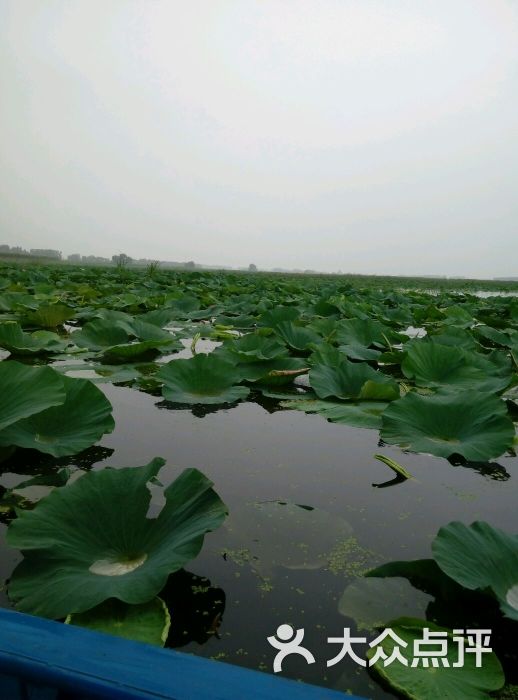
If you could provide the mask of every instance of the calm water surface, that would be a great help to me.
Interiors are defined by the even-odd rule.
[[[115,431],[100,443],[104,449],[91,466],[139,466],[158,455],[168,460],[159,477],[166,486],[186,467],[197,467],[213,480],[217,491],[231,512],[225,527],[207,536],[200,556],[188,566],[191,574],[210,580],[187,579],[187,583],[198,582],[203,596],[200,606],[178,602],[178,611],[172,610],[172,625],[181,620],[175,645],[185,651],[271,672],[274,652],[266,640],[282,622],[305,630],[304,644],[315,654],[316,663],[308,666],[300,657],[291,657],[285,662],[283,675],[376,698],[390,697],[359,666],[345,660],[328,669],[325,663],[339,652],[337,647],[326,642],[328,636],[339,636],[345,626],[356,629],[354,620],[339,613],[338,605],[345,588],[356,581],[362,586],[361,571],[388,560],[430,557],[430,544],[440,527],[454,519],[468,523],[480,519],[512,532],[517,532],[518,459],[505,457],[487,468],[454,467],[444,459],[403,453],[397,449],[378,445],[378,432],[328,423],[319,416],[279,409],[276,401],[261,399],[199,416],[140,391],[100,384],[114,407]],[[378,452],[394,458],[415,476],[413,480],[384,488],[373,487],[393,479],[393,472],[372,457]],[[422,615],[428,598],[410,588],[396,606],[392,618],[402,614]],[[11,487],[39,469],[18,462],[2,479],[3,484]],[[7,577],[20,557],[17,552],[1,545],[0,576]],[[376,603],[381,609],[392,604],[392,587],[384,581]],[[153,486],[153,513],[162,506],[160,490]],[[207,633],[188,630],[192,614]]]

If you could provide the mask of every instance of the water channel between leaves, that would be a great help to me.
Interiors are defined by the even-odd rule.
[[[116,430],[101,441],[106,457],[92,464],[93,470],[108,464],[122,467],[146,463],[150,455],[159,455],[168,460],[159,477],[167,484],[185,468],[203,464],[205,474],[218,485],[218,492],[230,509],[230,517],[221,529],[207,537],[205,547],[188,570],[201,578],[200,591],[210,586],[216,603],[200,615],[213,615],[218,632],[195,640],[188,628],[178,641],[184,651],[271,671],[272,651],[265,639],[284,621],[306,630],[305,642],[318,660],[312,667],[295,659],[286,664],[286,675],[378,698],[392,697],[351,662],[326,669],[324,664],[336,651],[326,643],[327,636],[338,636],[344,626],[364,628],[371,613],[359,601],[354,619],[340,615],[339,602],[346,588],[366,570],[385,561],[429,557],[430,544],[440,526],[451,520],[485,520],[505,530],[514,531],[518,481],[508,478],[518,464],[518,458],[504,457],[490,465],[452,466],[445,460],[384,447],[383,452],[402,463],[416,478],[390,489],[372,487],[391,479],[386,467],[372,458],[379,451],[377,431],[327,423],[320,416],[291,411],[275,411],[276,403],[263,398],[261,404],[251,401],[199,417],[188,409],[176,410],[159,398],[127,388],[102,383],[101,387],[113,405]],[[422,617],[428,598],[408,585],[405,599],[395,604],[394,615],[409,614]],[[10,573],[18,556],[2,545],[1,577]],[[386,585],[387,598],[376,601],[381,613],[395,596],[391,584]],[[2,481],[10,487],[26,477],[7,473]],[[153,499],[150,514],[157,513],[163,502]]]

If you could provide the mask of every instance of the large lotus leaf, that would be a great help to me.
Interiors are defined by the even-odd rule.
[[[195,312],[200,309],[200,300],[194,296],[182,295],[182,297],[168,300],[167,308],[175,312],[177,318],[189,318],[193,312]]]
[[[464,352],[465,356],[469,362],[479,369],[490,375],[495,375],[503,379],[509,381],[512,373],[513,364],[506,350],[502,349],[493,349],[487,354]]]
[[[440,569],[435,560],[431,559],[422,559],[406,561],[392,561],[370,570],[365,575],[366,577],[381,578],[406,578],[411,585],[427,594],[450,602],[456,599],[465,597],[466,591]]]
[[[298,318],[299,313],[295,307],[278,306],[265,312],[260,316],[258,321],[259,325],[274,328],[279,324],[285,322],[293,321]]]
[[[496,397],[479,393],[475,391],[465,391],[455,395],[450,394],[427,396],[409,393],[399,400],[392,403],[382,415],[381,439],[387,443],[400,445],[404,449],[431,454],[447,458],[457,453],[469,461],[485,461],[502,454],[512,446],[515,431],[513,424],[507,415],[505,403]]]
[[[339,345],[339,351],[345,354],[348,358],[356,360],[369,361],[378,360],[383,353],[379,350],[368,348],[359,344]]]
[[[236,316],[230,316],[222,314],[219,314],[215,319],[214,323],[226,327],[230,327],[236,329],[248,329],[254,327],[256,323],[256,318],[252,316],[243,314]]]
[[[123,327],[125,323],[130,323],[134,318],[131,314],[109,308],[100,308],[96,310],[95,315],[96,317],[107,321],[111,324],[116,325]]]
[[[274,385],[278,386],[292,382],[298,375],[303,374],[307,371],[307,363],[302,358],[288,357],[281,357],[281,358],[259,362],[250,362],[239,364],[239,371],[244,381],[256,382],[262,385]]]
[[[505,678],[500,662],[493,652],[482,653],[482,666],[476,667],[475,653],[465,653],[463,666],[459,667],[451,666],[458,660],[458,648],[451,631],[433,624],[432,622],[410,618],[401,618],[390,623],[389,627],[407,646],[398,643],[388,635],[380,645],[388,657],[397,646],[402,656],[409,662],[406,666],[396,660],[385,667],[382,660],[377,661],[372,668],[395,690],[403,696],[412,700],[491,700],[489,693],[497,690],[504,685]],[[432,631],[447,632],[447,659],[450,666],[444,667],[439,660],[439,667],[418,665],[412,668],[414,642],[423,638],[423,630],[426,626]],[[372,647],[366,655],[371,659],[376,650]]]
[[[464,308],[457,305],[455,305],[442,310],[445,317],[445,323],[461,328],[469,328],[476,322],[472,314]]]
[[[76,345],[93,350],[102,351],[106,357],[118,360],[130,360],[154,351],[179,349],[183,347],[174,336],[152,324],[141,321],[121,312],[111,312],[117,314],[114,318],[109,317],[94,320],[86,324],[83,329],[74,333],[72,338]],[[138,338],[137,342],[131,339]]]
[[[147,518],[151,495],[147,485],[165,462],[161,459],[155,459],[146,466],[117,469],[105,469],[87,473],[72,484],[54,490],[31,511],[23,511],[7,531],[7,544],[22,550],[24,558],[14,571],[9,586],[9,595],[19,610],[55,619],[89,610],[109,598],[115,598],[130,604],[146,603],[154,598],[164,586],[170,573],[178,570],[199,554],[206,533],[219,527],[227,512],[226,507],[212,488],[212,483],[197,469],[185,469],[176,480],[164,490],[165,505],[155,519]]]
[[[101,351],[114,346],[127,343],[129,339],[129,334],[127,330],[120,325],[105,319],[96,319],[89,322],[80,330],[73,333],[71,337],[74,343],[80,347],[85,347],[91,350]]]
[[[337,323],[337,328],[336,337],[339,343],[344,345],[361,346],[367,348],[374,345],[380,347],[387,347],[391,343],[398,343],[406,337],[396,333],[390,328],[375,320],[355,318],[341,321]]]
[[[170,335],[170,339],[137,341],[113,346],[105,349],[103,355],[109,360],[132,360],[143,356],[149,353],[167,352],[183,349],[183,345]]]
[[[153,324],[140,319],[129,316],[127,320],[120,320],[115,324],[127,331],[129,335],[134,337],[140,341],[155,341],[155,340],[172,342],[174,340],[174,336],[167,331],[160,328]]]
[[[67,375],[72,377],[85,378],[92,382],[97,384],[110,382],[114,384],[130,382],[145,375],[149,375],[154,373],[158,369],[157,365],[151,362],[147,363],[139,362],[135,364],[114,364],[79,362],[71,362],[55,366],[56,370]]]
[[[313,308],[314,312],[319,316],[326,317],[337,317],[339,314],[339,310],[338,306],[331,302],[324,296],[318,300],[315,304]]]
[[[316,413],[332,422],[340,423],[356,427],[365,428],[375,428],[379,429],[381,426],[381,415],[388,405],[386,402],[364,401],[358,402],[341,402],[325,400],[301,399],[299,400],[290,400],[281,402],[282,407],[306,412],[307,413]]]
[[[227,342],[224,349],[230,351],[236,358],[237,362],[253,362],[270,360],[284,356],[288,354],[286,347],[280,343],[276,338],[266,337],[254,333],[250,333],[236,339]]]
[[[64,323],[64,321],[74,318],[75,310],[63,304],[42,304],[37,310],[29,312],[26,316],[26,319],[31,323],[44,328],[54,328]]]
[[[440,529],[432,545],[432,549],[435,560],[444,573],[466,588],[473,590],[479,589],[483,590],[490,589],[498,599],[503,614],[512,619],[518,620],[518,537],[506,533],[483,522],[477,521],[469,527],[460,522],[453,522]]]
[[[65,401],[65,389],[60,375],[49,367],[30,367],[14,361],[9,360],[0,362],[0,431],[22,419],[49,408],[61,404]]]
[[[482,392],[497,392],[508,386],[511,380],[511,374],[500,366],[476,354],[465,351],[460,348],[443,345],[438,343],[418,341],[409,345],[407,355],[402,364],[402,369],[406,377],[414,379],[417,385],[425,387],[437,388],[466,389],[475,388]]]
[[[129,292],[123,292],[118,294],[115,298],[110,298],[110,304],[116,309],[123,309],[125,308],[131,311],[137,310],[142,300],[136,294]]]
[[[328,344],[334,342],[336,331],[336,320],[329,318],[316,318],[305,326],[319,336],[319,341],[315,347],[320,348],[324,344]]]
[[[427,337],[430,342],[464,349],[472,351],[480,350],[481,349],[471,334],[467,331],[454,326],[448,326],[450,327],[443,328],[438,332],[433,334],[429,332]]]
[[[355,399],[392,400],[398,398],[400,394],[398,385],[393,379],[375,370],[366,363],[354,363],[344,360],[338,365],[333,367],[326,365],[317,365],[310,370],[309,377],[310,384],[320,398],[336,397],[342,399]]]
[[[310,363],[314,365],[327,365],[333,367],[337,366],[347,359],[347,356],[337,348],[328,343],[321,343],[313,352],[309,358]]]
[[[311,329],[296,325],[288,320],[275,325],[275,332],[292,350],[304,352],[309,350],[311,346],[318,345],[321,341],[321,337]]]
[[[59,352],[63,350],[67,345],[57,334],[47,331],[36,331],[30,334],[24,332],[16,321],[4,321],[0,323],[0,346],[14,355],[28,355]]]
[[[213,355],[198,354],[192,358],[173,360],[163,366],[157,374],[157,378],[165,382],[161,392],[166,399],[177,403],[198,404],[211,404],[232,403],[246,397],[250,390],[246,387],[237,385],[242,379],[238,369],[224,359]]]
[[[138,319],[154,325],[159,328],[163,328],[171,323],[176,316],[176,314],[173,310],[165,308],[160,308],[141,314]]]
[[[117,599],[111,599],[104,602],[92,609],[82,613],[69,615],[64,622],[99,632],[163,647],[168,637],[171,621],[169,612],[164,602],[158,597],[148,602],[135,605],[129,605]]]
[[[103,434],[111,432],[114,427],[111,404],[102,392],[96,386],[86,379],[79,379],[62,376],[61,378],[66,396],[63,403],[55,405],[12,424],[0,433],[0,444],[35,449],[59,457],[77,453],[89,447],[99,440]]]
[[[505,346],[509,345],[510,338],[508,334],[490,326],[484,325],[476,326],[473,331],[476,336],[482,338],[483,340],[490,341],[490,343],[501,346]]]

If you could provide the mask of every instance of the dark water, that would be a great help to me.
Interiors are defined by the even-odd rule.
[[[468,523],[480,519],[512,532],[517,532],[518,458],[500,458],[498,466],[478,470],[449,464],[446,460],[422,455],[403,454],[400,450],[378,445],[378,432],[328,423],[319,416],[284,410],[273,412],[276,402],[246,403],[198,417],[189,410],[175,410],[159,398],[127,388],[101,385],[114,407],[115,431],[100,443],[114,453],[93,463],[94,469],[107,464],[118,467],[143,465],[156,455],[168,460],[159,477],[166,485],[186,467],[197,467],[213,480],[217,491],[230,509],[227,525],[207,536],[200,556],[188,566],[190,573],[209,579],[211,587],[200,606],[201,626],[217,633],[180,635],[176,645],[186,642],[181,650],[271,672],[274,652],[266,640],[282,622],[305,630],[304,644],[315,654],[316,664],[308,665],[297,656],[286,660],[282,675],[358,693],[374,698],[393,697],[374,683],[363,669],[345,660],[328,669],[325,663],[339,652],[337,647],[326,642],[328,636],[339,636],[345,627],[355,628],[354,620],[339,613],[338,603],[347,586],[357,580],[363,570],[389,560],[430,557],[430,544],[440,527],[455,519]],[[378,452],[396,459],[416,478],[384,489],[372,486],[393,479],[393,472],[372,457]],[[401,606],[391,617],[408,613],[423,616],[423,595],[410,588]],[[6,578],[20,556],[2,545],[0,576]],[[185,604],[178,601],[178,611],[172,610],[172,626],[188,626]],[[381,583],[381,608],[389,604],[393,589],[387,581]],[[5,473],[1,482],[10,487],[28,477]],[[154,511],[160,507],[160,492],[155,488]],[[294,522],[293,509],[303,517]],[[303,509],[283,503],[305,505]]]

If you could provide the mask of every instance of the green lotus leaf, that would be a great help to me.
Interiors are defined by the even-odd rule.
[[[323,399],[330,397],[345,399],[393,400],[399,397],[400,393],[397,383],[391,378],[375,370],[366,363],[353,363],[343,359],[338,366],[317,365],[310,370],[309,377],[310,385],[319,397]]]
[[[0,522],[9,523],[20,509],[31,509],[37,501],[46,496],[53,487],[65,485],[70,477],[70,469],[65,468],[53,473],[42,474],[27,480],[22,481],[12,488],[4,490],[0,486]]]
[[[251,333],[225,343],[224,350],[232,353],[238,362],[253,362],[270,360],[278,358],[283,356],[287,356],[288,352],[285,346],[279,343],[277,339],[270,337],[265,337],[255,333]]]
[[[321,341],[321,337],[311,329],[296,325],[290,321],[283,321],[275,326],[275,333],[293,350],[303,352],[309,351],[312,346],[318,345]]]
[[[171,336],[170,339],[140,341],[117,345],[105,349],[103,355],[109,360],[132,360],[154,352],[155,353],[169,351],[179,350],[183,349],[183,345]]]
[[[333,319],[329,318],[315,318],[306,326],[309,328],[320,336],[319,347],[321,344],[323,339],[327,344],[335,338],[337,322]]]
[[[400,645],[389,635],[380,645],[388,656],[397,646],[402,656],[409,662],[407,666],[397,661],[385,666],[380,659],[372,667],[389,685],[393,689],[410,700],[436,700],[440,698],[446,700],[490,700],[490,693],[504,686],[505,676],[499,661],[493,652],[483,653],[482,666],[476,667],[475,653],[465,653],[463,666],[459,667],[451,667],[458,659],[457,643],[453,639],[452,631],[427,621],[410,618],[400,618],[390,623],[390,628],[407,646]],[[413,655],[414,642],[423,638],[423,630],[426,626],[432,631],[448,632],[447,657],[449,666],[445,667],[440,663],[439,667],[425,667],[421,664],[415,667],[411,666]],[[368,658],[372,658],[375,652],[374,647],[367,652]]]
[[[103,434],[111,432],[114,427],[111,404],[102,392],[96,386],[86,379],[78,379],[62,376],[60,380],[64,388],[65,395],[64,402],[59,405],[54,405],[19,421],[4,429],[0,434],[0,445],[15,445],[19,447],[32,448],[59,457],[77,453],[89,447],[99,440]]]
[[[502,611],[506,617],[518,620],[518,537],[507,533],[484,522],[477,521],[468,527],[460,522],[453,522],[440,529],[432,545],[434,559],[445,574],[469,590],[482,590],[490,589],[498,600]]]
[[[167,308],[175,312],[177,318],[189,318],[192,314],[200,309],[200,300],[194,296],[182,295],[182,298],[170,299],[167,304]]]
[[[411,585],[429,595],[446,600],[451,601],[465,597],[466,591],[440,569],[435,560],[431,559],[421,559],[406,561],[391,561],[365,573],[365,577],[382,578],[406,578]]]
[[[171,323],[176,316],[176,314],[173,310],[165,308],[160,308],[145,313],[140,316],[139,315],[139,319],[148,323],[155,325],[156,327],[163,328]]]
[[[274,328],[279,324],[296,320],[298,317],[299,313],[296,308],[292,307],[279,306],[263,313],[259,318],[259,325]]]
[[[405,376],[414,379],[418,386],[435,388],[468,389],[476,389],[481,392],[497,392],[506,388],[511,380],[511,372],[481,356],[465,351],[460,348],[443,345],[438,343],[418,341],[410,344],[407,355],[402,364],[402,369]]]
[[[141,362],[134,364],[113,364],[81,362],[72,362],[55,366],[55,370],[72,377],[85,378],[92,382],[97,384],[110,382],[114,384],[131,382],[138,378],[148,374],[152,374],[158,369],[157,365],[151,362],[147,363]]]
[[[382,354],[380,350],[369,348],[359,344],[339,345],[339,351],[346,355],[350,359],[366,361],[374,361],[379,359]]]
[[[164,398],[173,402],[191,404],[213,404],[232,403],[246,397],[250,390],[246,387],[237,385],[242,378],[238,370],[228,361],[213,355],[199,354],[191,358],[173,360],[163,366],[156,375],[164,384],[162,391]]]
[[[24,558],[14,571],[9,586],[9,596],[19,610],[33,614],[56,619],[87,611],[112,597],[130,604],[150,602],[163,588],[170,573],[178,570],[199,554],[206,533],[219,527],[227,513],[226,507],[212,488],[212,483],[197,469],[187,469],[164,490],[165,504],[157,518],[147,518],[151,495],[147,485],[158,473],[165,460],[155,459],[146,466],[117,469],[108,468],[87,473],[70,485],[55,489],[31,511],[23,511],[7,531],[7,544],[22,550]]]
[[[53,406],[57,406],[65,401],[65,389],[60,375],[49,367],[32,367],[13,361],[9,360],[0,362],[0,394],[2,398],[0,405],[0,431],[14,423]]]
[[[131,314],[111,308],[100,308],[96,310],[95,315],[96,319],[102,319],[108,322],[112,325],[116,325],[124,328],[124,323],[130,323],[134,318]]]
[[[465,391],[455,395],[447,394],[443,395],[421,396],[415,393],[409,393],[402,398],[390,404],[382,416],[382,429],[380,435],[384,443],[399,444],[401,448],[448,458],[452,455],[457,454],[470,461],[486,461],[502,454],[512,446],[515,433],[513,423],[508,417],[505,403],[495,396],[482,394],[476,391]]]
[[[73,333],[71,337],[74,343],[80,347],[84,347],[92,350],[101,351],[114,346],[127,343],[129,339],[129,332],[119,325],[108,320],[102,319],[96,319],[89,322],[80,330]]]
[[[435,343],[460,348],[471,351],[475,351],[480,348],[470,332],[454,326],[449,326],[436,333],[428,333],[427,339],[432,343]]]
[[[344,345],[361,346],[365,348],[376,346],[382,348],[389,346],[390,343],[398,343],[406,337],[396,333],[389,327],[384,325],[378,321],[370,319],[362,319],[356,318],[341,321],[337,323],[336,337],[338,342]]]
[[[35,311],[29,312],[26,316],[27,321],[38,326],[45,328],[54,328],[62,324],[67,320],[73,318],[75,314],[75,310],[63,304],[43,304]]]
[[[380,373],[378,371],[376,379],[368,379],[362,387],[362,388],[358,398],[365,400],[382,401],[391,401],[400,397],[400,390],[398,384],[393,380],[385,375],[383,375],[384,381],[380,383],[379,378]]]
[[[334,367],[340,364],[347,359],[347,356],[337,348],[328,343],[321,343],[313,352],[308,360],[314,365],[326,365]]]
[[[16,492],[33,487],[48,487],[50,488],[58,486],[64,486],[71,476],[71,472],[69,468],[64,468],[54,472],[39,475],[23,481],[19,483],[14,487],[11,490]]]
[[[476,326],[473,331],[476,336],[484,340],[488,341],[492,344],[506,347],[509,343],[510,339],[508,334],[490,326],[484,325]]]
[[[465,309],[455,305],[442,310],[447,324],[461,328],[469,328],[475,323],[475,319],[471,313]]]
[[[162,341],[173,342],[175,338],[171,333],[158,327],[154,324],[145,321],[138,318],[131,318],[131,316],[129,321],[120,321],[116,324],[128,332],[128,334],[140,341]]]
[[[241,314],[237,316],[230,316],[222,314],[219,314],[215,319],[214,323],[228,328],[241,329],[249,329],[255,326],[256,322],[256,318],[254,316]]]
[[[244,381],[255,382],[261,385],[278,386],[291,383],[298,375],[303,374],[307,371],[307,363],[302,358],[288,357],[281,357],[281,358],[259,362],[250,362],[239,364],[239,371]]]
[[[61,352],[68,345],[57,334],[47,331],[36,331],[33,333],[25,333],[17,321],[2,321],[0,324],[0,346],[14,355],[28,355]]]
[[[101,351],[108,358],[112,358],[116,360],[130,360],[154,351],[179,350],[183,348],[181,344],[174,336],[152,324],[134,318],[127,314],[118,313],[114,318],[100,318],[85,324],[82,330],[75,332],[72,336],[72,340],[80,347],[85,347],[91,350]]]
[[[365,428],[374,428],[379,429],[381,426],[381,415],[388,405],[386,402],[364,401],[360,402],[341,402],[325,400],[299,399],[301,400],[290,400],[281,402],[282,407],[294,410],[303,411],[307,413],[317,413],[331,422],[340,423],[356,427]]]
[[[169,612],[165,604],[160,598],[157,597],[148,602],[135,605],[129,605],[116,599],[107,600],[94,608],[85,612],[67,616],[65,623],[83,627],[94,631],[163,647],[168,637],[171,621]]]

